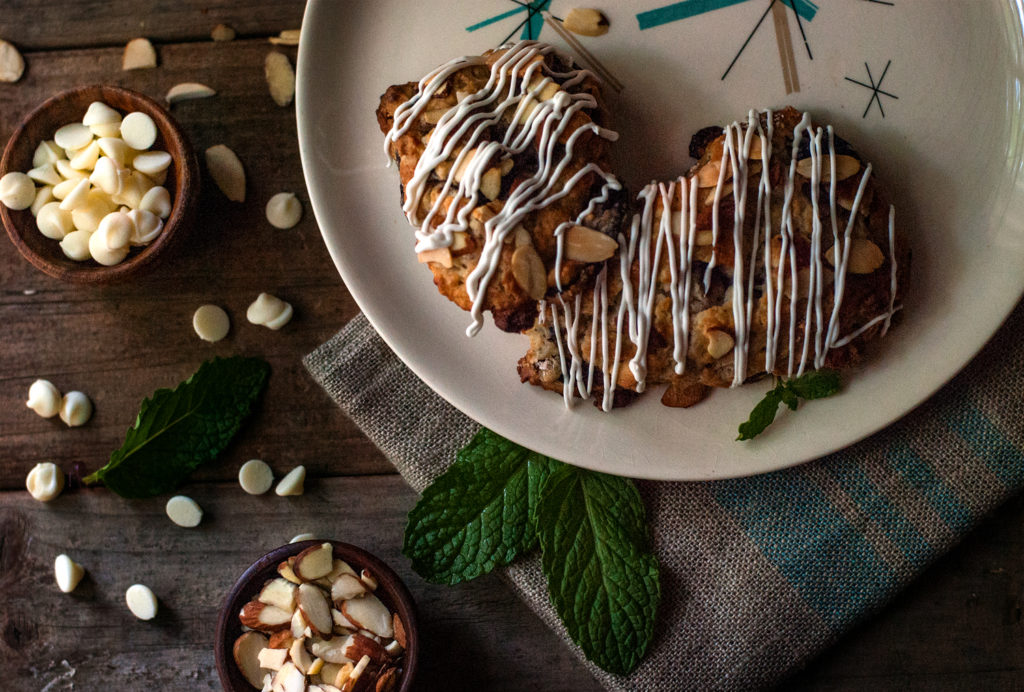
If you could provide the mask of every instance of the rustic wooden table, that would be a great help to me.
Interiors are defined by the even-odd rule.
[[[233,205],[209,182],[202,190],[198,223],[188,242],[147,276],[125,285],[93,289],[62,283],[38,273],[4,240],[0,246],[0,689],[218,689],[212,642],[218,605],[235,577],[260,554],[304,531],[361,544],[393,564],[418,599],[424,638],[421,689],[595,690],[600,687],[557,639],[494,576],[454,588],[431,586],[413,574],[399,551],[404,519],[416,497],[377,450],[309,378],[299,360],[358,312],[328,256],[309,208],[298,158],[294,109],[275,106],[262,77],[264,56],[273,48],[295,59],[295,48],[274,48],[266,38],[301,24],[302,0],[3,0],[0,36],[17,44],[29,65],[18,84],[0,84],[0,140],[5,142],[24,113],[58,90],[82,84],[115,83],[161,98],[174,83],[197,80],[218,90],[215,98],[178,104],[173,109],[198,151],[223,142],[239,153],[248,171],[248,201]],[[1024,685],[1021,591],[1024,583],[1024,500],[1001,509],[959,549],[934,567],[887,611],[840,642],[786,687],[813,690],[941,688],[958,689],[1021,689]],[[26,471],[42,460],[93,471],[119,445],[143,398],[159,387],[173,386],[213,355],[261,355],[274,369],[260,408],[221,460],[198,471],[183,490],[207,511],[199,529],[178,529],[163,515],[164,498],[128,502],[102,489],[69,491],[48,505],[33,501],[23,489]],[[40,376],[62,388],[86,391],[96,403],[95,417],[82,429],[39,418],[24,406],[27,387]],[[237,468],[253,457],[265,459],[279,475],[301,463],[310,471],[302,497],[247,496],[236,485]],[[245,307],[262,291],[271,291],[295,305],[296,318],[280,333],[252,327],[244,319]],[[230,337],[213,345],[198,340],[191,328],[192,311],[208,302],[222,305],[234,318]],[[264,220],[263,207],[272,193],[294,190],[308,211],[296,229],[276,230]],[[134,581],[149,584],[161,599],[161,613],[153,623],[135,620],[123,605],[123,590]],[[147,36],[158,46],[159,68],[126,72],[120,69],[122,46],[134,36]],[[88,568],[88,577],[72,595],[61,594],[53,584],[52,559],[65,551]],[[222,21],[238,30],[233,42],[212,43],[209,30]]]

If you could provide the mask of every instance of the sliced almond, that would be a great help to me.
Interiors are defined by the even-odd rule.
[[[348,563],[343,560],[335,558],[333,562],[332,570],[325,578],[332,582],[345,574],[355,575],[356,574],[354,570]]]
[[[567,230],[564,239],[565,243],[564,248],[566,257],[572,260],[588,263],[603,261],[613,256],[618,248],[618,242],[609,236],[587,227],[578,225],[574,225]]]
[[[334,680],[334,685],[340,688],[351,689],[346,687],[345,687],[351,677],[354,667],[354,662],[347,662],[341,666]]]
[[[434,249],[422,251],[417,254],[417,259],[419,263],[430,263],[432,262],[440,264],[443,268],[451,268],[453,265],[450,248],[443,247]]]
[[[361,569],[359,577],[369,591],[375,591],[378,587],[378,581],[367,569]]]
[[[303,581],[295,574],[293,568],[294,556],[286,561],[281,562],[278,566],[277,570],[280,575],[287,580],[295,584],[299,584]]]
[[[336,634],[350,634],[355,630],[359,629],[359,627],[347,619],[343,613],[336,608],[332,608],[331,611],[332,617],[334,624],[333,632]]]
[[[287,56],[277,51],[272,51],[265,57],[265,76],[271,97],[278,106],[286,106],[292,102],[295,91],[295,73]]]
[[[568,31],[583,36],[594,37],[606,34],[609,29],[609,21],[599,10],[591,8],[570,8],[561,23]]]
[[[407,648],[407,638],[404,624],[398,613],[394,613],[392,617],[393,635],[395,640],[403,649]]]
[[[258,663],[261,668],[273,671],[278,671],[286,664],[288,653],[288,649],[281,649],[263,648],[258,653]]]
[[[843,154],[837,154],[835,158],[836,168],[836,178],[837,182],[850,177],[860,171],[861,167],[860,161],[855,157]],[[809,179],[811,178],[813,160],[810,156],[797,162],[796,170],[802,176]],[[831,182],[831,167],[830,158],[827,154],[820,157],[821,165],[821,175],[820,182]]]
[[[215,183],[228,199],[235,202],[245,202],[246,179],[244,169],[236,154],[224,144],[217,144],[205,150],[205,158],[208,170]]]
[[[25,64],[23,57],[14,45],[0,38],[0,82],[4,82],[11,83],[16,82],[20,79],[24,72]]]
[[[269,648],[280,649],[289,649],[293,641],[296,641],[297,638],[293,636],[289,629],[274,632],[270,637],[267,645]]]
[[[259,654],[269,644],[266,636],[258,632],[248,631],[237,638],[233,646],[233,654],[235,662],[246,681],[257,688],[261,688],[264,672],[259,660]]]
[[[325,663],[322,658],[313,658],[307,671],[307,675],[318,675],[324,667]]]
[[[348,574],[343,574],[331,584],[331,597],[334,602],[338,604],[344,601],[360,596],[367,593],[367,587],[358,577]]]
[[[296,665],[289,661],[283,665],[274,677],[273,688],[276,692],[279,687],[282,692],[306,692],[306,677],[304,673],[298,669]]]
[[[315,635],[331,635],[333,627],[330,604],[327,596],[323,590],[312,584],[303,584],[298,587],[297,605],[299,610]]]
[[[343,664],[335,663],[323,662],[322,666],[318,672],[321,682],[332,685],[332,686]],[[319,658],[315,660],[323,661],[324,660]]]
[[[310,648],[312,654],[328,663],[335,663],[339,664],[352,663],[354,662],[345,655],[345,650],[353,643],[353,637],[350,635],[346,637],[335,637],[329,640],[325,640],[317,638],[313,638]]]
[[[547,291],[547,279],[546,272],[543,262],[532,245],[524,245],[517,248],[513,253],[511,260],[511,266],[513,277],[526,294],[534,300],[542,300]]]
[[[482,175],[480,185],[480,192],[489,200],[495,200],[500,193],[501,185],[501,172],[499,168],[490,168]]]
[[[278,45],[283,45],[294,46],[299,45],[301,33],[301,29],[290,29],[281,31],[278,36],[269,38],[268,41],[273,44]]]
[[[312,631],[307,624],[300,610],[296,609],[293,614],[290,624],[290,632],[292,636],[297,639],[312,636]]]
[[[369,656],[374,663],[381,664],[389,661],[389,656],[384,647],[377,641],[360,633],[356,633],[351,636],[352,642],[346,650],[346,655],[353,660],[358,660],[365,656]]]
[[[142,37],[133,39],[125,46],[122,59],[122,69],[126,70],[155,68],[157,65],[157,58],[155,50],[152,44],[148,39]]]
[[[254,630],[270,633],[289,627],[292,617],[292,612],[254,600],[246,603],[241,612],[239,617],[242,624]]]
[[[377,679],[374,692],[392,692],[397,689],[398,683],[398,669],[393,666],[389,666],[382,669]]]
[[[289,649],[289,658],[304,675],[307,674],[313,663],[312,658],[305,648],[305,639],[295,639]]]
[[[712,160],[707,163],[700,168],[697,173],[697,180],[699,188],[707,188],[717,186],[721,173],[722,164],[720,160],[716,161]],[[731,180],[731,174],[729,171],[730,165],[726,162],[727,170],[724,180]]]
[[[258,594],[257,599],[265,604],[275,606],[290,612],[294,610],[297,586],[293,583],[284,578],[279,577],[272,580],[265,585]]]
[[[871,240],[864,238],[850,238],[850,244],[847,271],[853,274],[871,274],[884,263],[885,257],[881,249]],[[835,245],[826,252],[826,260],[835,267]]]
[[[203,84],[194,82],[187,82],[174,85],[168,91],[165,98],[170,105],[180,101],[212,97],[216,94],[215,90]]]
[[[295,574],[302,580],[307,582],[316,580],[330,573],[333,568],[333,547],[329,542],[307,548],[295,556],[293,567]]]
[[[392,613],[374,594],[368,594],[364,596],[343,602],[340,609],[347,619],[357,625],[360,629],[364,629],[378,636],[389,638],[393,636],[394,632],[392,624]]]
[[[729,334],[721,330],[710,330],[708,333],[708,343],[707,350],[709,355],[716,360],[722,357],[732,350],[735,344],[734,338]]]

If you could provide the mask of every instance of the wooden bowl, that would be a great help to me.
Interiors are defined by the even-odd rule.
[[[378,588],[373,592],[390,610],[401,618],[406,634],[407,644],[401,665],[402,673],[395,692],[407,692],[414,689],[419,644],[415,604],[406,586],[390,567],[378,558],[359,547],[338,541],[310,540],[279,547],[269,552],[246,569],[227,595],[219,613],[215,643],[215,662],[225,692],[251,692],[255,689],[247,682],[235,663],[233,651],[234,642],[243,632],[238,616],[243,606],[254,598],[267,581],[279,576],[276,566],[306,549],[327,542],[332,544],[335,558],[344,560],[358,572],[364,569],[378,581]]]
[[[41,234],[29,209],[13,211],[0,204],[0,221],[22,256],[44,273],[62,280],[90,284],[103,284],[126,280],[148,268],[176,242],[191,223],[198,199],[200,175],[196,156],[182,129],[164,108],[145,95],[121,87],[100,85],[74,88],[51,97],[22,120],[5,147],[0,164],[0,177],[12,171],[26,172],[32,168],[33,155],[40,142],[53,139],[54,132],[65,124],[81,121],[89,105],[99,100],[125,115],[135,110],[148,114],[157,126],[158,136],[151,150],[166,150],[172,157],[171,169],[163,186],[170,192],[173,201],[171,213],[164,221],[163,231],[148,245],[132,249],[125,261],[113,266],[103,266],[92,260],[77,262],[65,256],[57,241]]]

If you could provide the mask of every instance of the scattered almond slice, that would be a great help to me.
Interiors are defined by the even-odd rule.
[[[165,97],[168,103],[172,105],[180,101],[213,97],[217,92],[210,87],[200,83],[190,82],[177,84],[171,87],[168,91]]]
[[[269,37],[268,41],[272,44],[294,46],[298,45],[300,40],[301,30],[299,29],[282,30],[277,37]]]
[[[225,145],[219,144],[208,148],[205,152],[206,164],[211,176],[218,187],[229,200],[236,202],[244,202],[246,182],[244,169],[236,154]]]
[[[295,556],[293,567],[296,576],[307,582],[315,580],[330,573],[333,568],[333,546],[329,543],[322,543],[321,545],[309,547]]]
[[[122,60],[122,69],[126,70],[156,68],[157,64],[157,58],[155,50],[152,44],[148,39],[139,37],[131,40],[125,47]]]
[[[303,584],[298,587],[298,595],[297,599],[298,607],[308,625],[312,628],[315,635],[331,635],[333,626],[333,621],[330,611],[330,607],[327,597],[319,587],[311,584]]]
[[[266,636],[258,632],[248,631],[237,638],[233,646],[233,656],[238,667],[246,681],[257,688],[261,688],[264,672],[259,659],[260,652],[267,647],[268,641]]]
[[[0,82],[6,82],[11,83],[16,82],[20,79],[24,72],[25,64],[23,57],[14,45],[0,38]]]
[[[265,76],[271,97],[276,104],[283,107],[291,103],[295,92],[295,73],[287,56],[277,51],[272,51],[265,57]]]

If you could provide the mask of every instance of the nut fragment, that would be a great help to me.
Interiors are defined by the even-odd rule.
[[[60,590],[65,593],[71,593],[77,586],[84,575],[84,568],[65,554],[59,554],[55,560],[54,569],[56,582]]]
[[[331,544],[326,542],[319,545],[306,548],[296,556],[292,567],[296,575],[304,581],[313,581],[330,573],[333,568],[333,548]]]
[[[542,300],[547,290],[546,271],[542,260],[532,245],[522,245],[515,250],[511,258],[511,268],[514,279],[529,297],[535,300]]]
[[[293,613],[275,606],[268,605],[257,600],[246,602],[239,615],[240,622],[251,629],[265,632],[269,634],[289,627],[292,620]]]
[[[127,70],[153,68],[157,67],[157,58],[155,50],[151,42],[145,38],[135,38],[128,42],[124,50],[122,60],[122,69]]]
[[[295,92],[295,73],[287,56],[277,51],[272,51],[265,57],[265,76],[271,97],[278,106],[286,106],[291,103]]]
[[[233,656],[235,661],[247,682],[257,688],[261,688],[263,673],[259,658],[260,652],[268,646],[268,640],[266,636],[258,632],[250,631],[244,633],[236,639],[233,648]]]
[[[274,606],[286,611],[292,611],[295,607],[297,589],[297,585],[281,577],[278,577],[267,582],[257,595],[257,600],[267,605]]]
[[[305,621],[312,629],[315,635],[330,635],[333,627],[333,622],[327,597],[319,587],[309,583],[305,583],[298,586],[297,605]]]
[[[0,82],[6,82],[11,83],[16,82],[20,79],[24,72],[25,64],[23,57],[14,45],[0,38]]]
[[[203,84],[194,82],[178,83],[171,87],[168,91],[165,98],[170,105],[180,101],[212,97],[216,94],[215,90]]]
[[[852,156],[838,153],[835,157],[836,169],[836,181],[842,181],[857,173],[861,167],[860,161]],[[807,157],[797,162],[796,170],[803,177],[810,179],[811,177],[813,158]],[[821,173],[820,182],[831,182],[831,165],[827,154],[820,157],[821,165]]]
[[[722,357],[732,350],[735,344],[734,338],[729,334],[721,330],[714,329],[709,331],[707,335],[708,341],[707,352],[712,358],[717,359]]]
[[[853,274],[869,274],[875,271],[883,264],[885,257],[881,249],[871,240],[864,238],[850,238],[850,244],[847,271]],[[835,267],[835,245],[826,252],[826,260]]]
[[[661,398],[661,403],[667,407],[688,408],[702,401],[708,395],[709,387],[699,382],[694,382],[680,378],[675,378],[670,384]]]
[[[342,605],[341,612],[352,622],[360,627],[382,637],[392,637],[394,633],[392,626],[392,614],[384,604],[373,594],[368,593],[363,596],[345,601]]]
[[[31,469],[26,478],[26,488],[34,499],[45,502],[55,499],[63,490],[65,482],[64,473],[53,462],[43,462],[37,464]]]
[[[603,261],[613,256],[618,247],[617,241],[613,238],[598,231],[584,226],[574,225],[565,234],[565,254],[568,259],[588,263]]]
[[[205,150],[205,160],[210,174],[216,184],[229,200],[236,202],[244,202],[246,182],[244,169],[236,154],[224,144],[217,144]]]
[[[606,34],[609,29],[609,21],[600,10],[590,8],[572,8],[566,14],[562,23],[567,30],[579,35],[593,37]]]
[[[451,252],[450,248],[443,247],[434,249],[422,251],[417,254],[417,259],[419,263],[437,263],[446,268],[451,268],[453,265]]]

